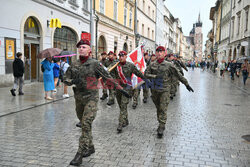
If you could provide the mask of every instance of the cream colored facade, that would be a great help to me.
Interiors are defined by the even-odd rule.
[[[106,52],[113,51],[118,54],[122,50],[128,52],[132,51],[135,47],[134,28],[134,0],[96,0],[96,5],[95,7],[98,18],[98,32],[97,36],[98,42],[97,47],[98,57],[104,51]]]

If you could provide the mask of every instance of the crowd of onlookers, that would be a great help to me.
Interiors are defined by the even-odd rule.
[[[67,58],[63,57],[61,59],[59,58],[55,58],[53,59],[50,57],[44,59],[41,63],[41,70],[43,73],[43,80],[44,84],[45,96],[44,98],[47,100],[53,100],[53,97],[56,92],[57,94],[57,87],[62,87],[61,85],[63,85],[63,96],[64,98],[68,98],[69,97],[68,90],[68,86],[64,84],[63,83],[63,75],[67,70],[69,66],[68,61],[67,63]],[[18,91],[20,95],[24,95],[23,91],[23,87],[24,79],[23,81],[24,69],[24,64],[22,60],[22,53],[18,52],[14,61],[13,62],[13,69],[14,83],[13,87],[10,91],[13,96],[16,96],[16,91],[18,87],[19,87]]]
[[[53,94],[57,93],[57,87],[61,87],[60,82],[63,82],[63,75],[67,70],[69,66],[68,62],[67,64],[67,59],[64,57],[61,58],[61,60],[56,58],[54,59],[53,59],[50,57],[48,57],[41,62],[42,66],[41,66],[43,74],[43,78],[45,94],[45,99],[48,100],[52,100],[53,98]],[[69,96],[68,91],[68,86],[62,83],[64,91],[63,97],[66,98],[70,97]]]
[[[205,69],[210,70],[215,73],[218,69],[220,73],[220,75],[223,79],[224,75],[224,74],[227,70],[230,74],[231,80],[234,80],[235,78],[235,74],[238,78],[242,73],[243,80],[243,84],[245,85],[250,73],[250,64],[249,64],[247,59],[246,59],[242,61],[231,60],[233,61],[226,62],[225,60],[220,61],[222,62],[214,61],[216,62],[210,61],[203,61],[199,62],[195,61],[187,61],[186,64],[187,66],[192,68],[194,70],[195,67],[199,67],[200,68],[204,71]]]

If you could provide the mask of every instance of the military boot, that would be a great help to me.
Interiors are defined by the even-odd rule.
[[[122,127],[125,127],[129,125],[129,121],[127,120],[123,123]]]
[[[104,100],[109,96],[107,94],[103,94],[101,98],[99,99]]]
[[[159,138],[162,138],[164,130],[165,130],[165,125],[164,124],[160,124],[157,130],[157,134]]]
[[[82,126],[81,122],[80,122],[76,124],[76,128],[77,127],[81,128]]]
[[[79,166],[82,162],[82,158],[83,158],[82,154],[77,152],[74,158],[70,163],[70,165],[77,166]]]
[[[137,105],[136,103],[133,103],[132,108],[135,109],[136,109]]]
[[[119,123],[117,130],[118,133],[121,133],[122,131],[122,124]]]
[[[12,95],[12,96],[16,96],[15,91],[15,89],[11,89],[10,91]]]
[[[95,152],[95,150],[94,145],[92,146],[90,146],[89,149],[90,154],[96,153]]]
[[[107,104],[108,105],[110,106],[114,104],[114,100],[109,100]]]

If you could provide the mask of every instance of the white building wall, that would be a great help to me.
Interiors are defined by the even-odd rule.
[[[66,26],[72,29],[77,35],[78,39],[80,39],[81,31],[90,32],[90,16],[89,12],[82,9],[82,5],[80,0],[78,2],[79,7],[75,7],[68,3],[68,1],[61,1],[64,3],[60,3],[55,0],[42,0],[9,0],[11,1],[0,0],[0,16],[1,14],[0,21],[1,24],[0,29],[0,39],[1,43],[0,48],[0,75],[1,79],[0,81],[0,85],[8,83],[13,81],[12,74],[6,74],[5,69],[5,52],[4,39],[5,37],[12,38],[16,38],[16,52],[24,52],[24,26],[25,22],[28,17],[33,16],[37,20],[40,27],[40,32],[41,37],[40,42],[40,50],[48,48],[53,47],[53,37],[54,29],[47,27],[47,21],[53,18],[59,18],[62,24],[62,26]]]

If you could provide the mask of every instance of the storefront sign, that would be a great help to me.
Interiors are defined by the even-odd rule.
[[[81,33],[81,39],[86,39],[90,41],[91,39],[91,34],[89,33]]]
[[[15,57],[15,49],[16,39],[6,38],[5,39],[5,54],[6,60],[13,60]]]

